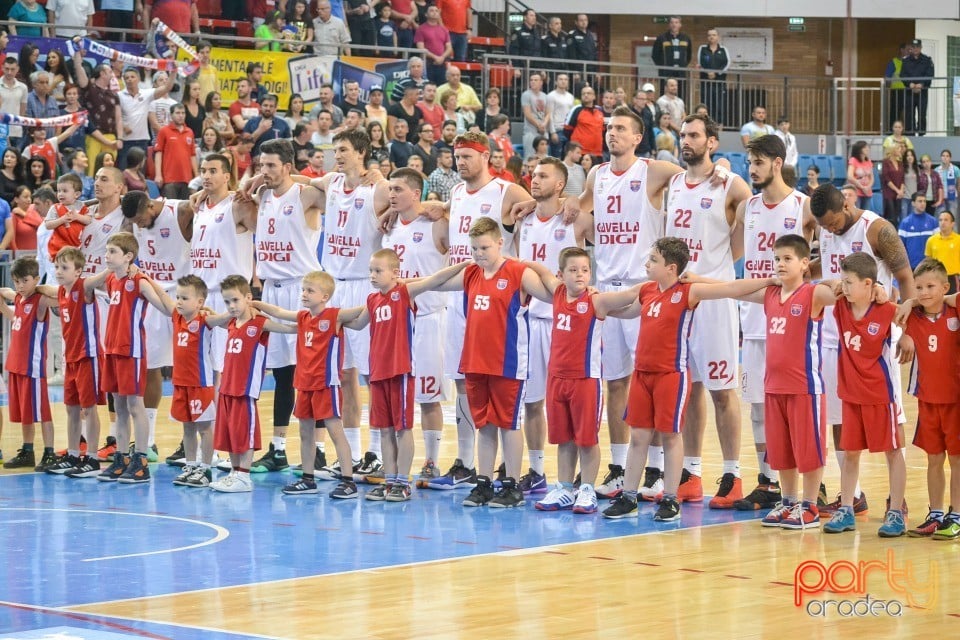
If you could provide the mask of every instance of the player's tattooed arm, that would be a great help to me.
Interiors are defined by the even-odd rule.
[[[896,229],[888,222],[884,220],[879,220],[874,223],[879,226],[877,233],[875,249],[878,258],[884,261],[898,283],[902,298],[912,298],[915,294],[913,275],[906,250]]]

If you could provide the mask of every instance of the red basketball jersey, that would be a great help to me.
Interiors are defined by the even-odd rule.
[[[106,276],[106,288],[109,302],[106,331],[104,335],[104,351],[108,354],[142,358],[146,356],[144,318],[148,303],[140,294],[140,283],[145,277],[141,274],[117,278],[112,272]]]
[[[96,297],[91,295],[92,299],[89,303],[85,300],[84,279],[79,277],[68,292],[64,286],[58,287],[58,302],[64,347],[64,362],[73,363],[88,358],[94,358],[100,356],[100,319]]]
[[[782,302],[781,295],[782,288],[778,286],[767,287],[764,297],[764,307],[767,329],[765,392],[773,394],[823,394],[824,388],[821,371],[821,335],[822,313],[820,319],[811,316],[815,285],[805,282]]]
[[[911,367],[908,391],[920,400],[929,403],[956,403],[958,399],[958,369],[960,326],[957,309],[944,305],[943,312],[935,319],[928,318],[922,308],[914,309],[907,321],[906,332],[915,342],[915,355]]]
[[[834,306],[833,313],[839,330],[838,397],[842,400],[862,405],[879,404],[889,404],[895,401],[894,389],[889,369],[891,342],[891,325],[897,309],[895,304],[872,305],[861,319],[855,319],[850,303],[845,299],[839,299]]]
[[[376,381],[391,378],[398,375],[412,373],[412,347],[413,341],[415,308],[412,304],[406,284],[399,284],[385,294],[375,291],[367,296],[367,308],[370,318],[370,381]]]
[[[173,373],[172,380],[174,385],[186,387],[214,387],[214,367],[212,355],[212,329],[206,323],[207,313],[201,312],[191,320],[187,320],[175,309],[172,315],[173,333]]]
[[[492,277],[486,278],[482,267],[472,264],[463,271],[464,295],[463,300],[466,325],[463,351],[461,357],[459,372],[493,375],[525,381],[527,375],[529,332],[527,316],[527,307],[522,301],[522,276],[526,267],[518,261],[506,260]]]
[[[299,310],[297,318],[297,364],[294,376],[294,387],[298,390],[319,390],[340,385],[340,373],[343,362],[343,329],[338,329],[337,322],[340,309],[327,307],[314,317],[308,310]]]
[[[55,228],[52,233],[48,243],[48,252],[51,260],[55,259],[57,252],[65,246],[80,247],[80,237],[85,225],[78,222],[69,222]],[[58,217],[61,218],[73,210],[57,202],[53,207],[56,212]],[[89,215],[86,205],[83,205],[75,212],[81,215]]]
[[[636,347],[635,370],[647,372],[686,372],[688,368],[689,349],[688,345],[694,313],[689,307],[689,293],[691,285],[678,282],[662,292],[656,282],[647,282],[641,286],[639,297],[641,306],[639,339]]]
[[[567,288],[562,283],[555,291],[553,299],[553,321],[548,372],[550,377],[570,379],[601,378],[601,329],[603,321],[597,318],[591,293],[585,291],[573,301],[568,300]]]
[[[49,315],[46,311],[42,317],[38,314],[41,297],[40,293],[36,292],[30,296],[25,298],[17,293],[14,303],[14,317],[11,323],[10,342],[5,366],[8,372],[32,378],[46,378],[46,347]]]
[[[227,327],[227,336],[225,356],[220,388],[220,394],[238,397],[258,398],[260,394],[265,372],[266,357],[269,334],[263,328],[267,318],[259,314],[239,327],[235,319],[231,319]]]

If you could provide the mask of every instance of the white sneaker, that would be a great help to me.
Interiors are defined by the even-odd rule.
[[[252,484],[248,474],[232,473],[223,478],[210,484],[210,488],[216,491],[229,493],[252,492]]]
[[[535,509],[543,511],[552,511],[567,510],[573,507],[575,499],[573,492],[558,482],[554,486],[541,501],[535,502]]]
[[[610,499],[618,497],[623,489],[625,472],[622,466],[612,464],[608,464],[609,472],[605,478],[603,483],[595,488],[596,494],[600,497]]]
[[[658,478],[653,482],[652,486],[642,486],[639,491],[639,495],[641,499],[646,501],[657,502],[662,499],[664,491],[664,484],[662,478]]]
[[[232,472],[232,466],[229,457],[225,459],[220,459],[217,453],[215,453],[211,464],[211,468],[215,468],[221,471]]]
[[[582,484],[577,493],[575,502],[572,509],[574,513],[583,514],[592,514],[597,512],[598,508],[598,500],[593,486],[589,484]]]

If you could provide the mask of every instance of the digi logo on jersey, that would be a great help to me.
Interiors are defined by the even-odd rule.
[[[349,258],[356,257],[360,244],[359,238],[340,234],[332,234],[327,236],[326,244],[328,249],[327,252],[330,255]]]
[[[698,262],[699,256],[703,249],[702,241],[698,239],[696,241],[692,238],[681,238],[687,243],[690,254],[689,262],[694,263]]]
[[[744,264],[745,273],[752,279],[760,279],[772,277],[775,271],[774,261],[771,259],[758,259],[754,260],[746,260]]]
[[[173,275],[176,270],[176,266],[172,262],[156,261],[141,261],[140,269],[144,272],[151,278],[157,281],[170,282],[174,281]]]
[[[622,245],[635,244],[637,236],[640,230],[640,226],[639,222],[604,222],[596,224],[596,230],[598,238],[598,244],[603,245]]]
[[[191,264],[193,269],[214,269],[218,268],[219,262],[221,257],[221,253],[219,249],[205,248],[197,248],[191,250]]]
[[[281,241],[272,241],[262,240],[257,242],[257,260],[261,262],[290,262],[295,248],[291,242]]]

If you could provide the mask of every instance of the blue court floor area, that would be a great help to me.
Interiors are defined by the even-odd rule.
[[[152,464],[153,481],[142,485],[123,485],[32,473],[0,476],[0,638],[110,638],[122,637],[231,639],[242,637],[205,630],[117,620],[58,610],[69,606],[448,559],[692,527],[701,527],[757,518],[760,513],[709,510],[705,504],[685,505],[680,523],[654,523],[655,504],[643,504],[639,518],[616,521],[568,512],[543,513],[535,510],[531,498],[523,508],[503,510],[461,507],[466,491],[415,491],[409,503],[331,500],[326,494],[335,484],[322,481],[320,496],[283,496],[279,490],[295,476],[288,472],[254,475],[255,491],[247,494],[222,494],[207,490],[172,486],[176,468]]]

